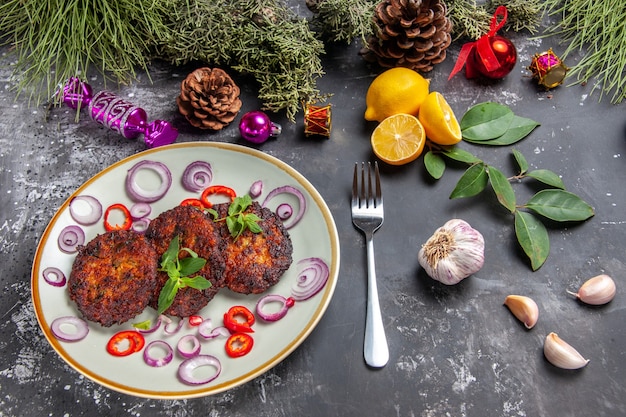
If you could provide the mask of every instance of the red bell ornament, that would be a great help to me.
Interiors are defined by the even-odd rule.
[[[477,78],[482,76],[491,79],[500,79],[506,76],[514,67],[517,61],[517,52],[515,46],[509,39],[496,35],[497,31],[505,25],[507,17],[507,10],[505,6],[499,6],[496,10],[492,18],[489,32],[474,42],[467,43],[462,47],[454,67],[448,79],[450,79],[465,66],[465,72],[466,78],[471,79]]]

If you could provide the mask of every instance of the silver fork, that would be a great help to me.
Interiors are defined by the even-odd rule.
[[[367,184],[365,163],[361,163],[360,174],[359,176],[359,163],[355,163],[352,194],[351,208],[353,224],[365,234],[368,264],[368,292],[364,347],[364,359],[369,366],[376,367],[382,367],[387,364],[389,357],[388,347],[380,309],[376,279],[373,239],[374,232],[379,229],[383,222],[384,218],[383,203],[378,165],[376,161],[374,164],[375,186],[372,186],[372,168],[371,163],[367,162]]]

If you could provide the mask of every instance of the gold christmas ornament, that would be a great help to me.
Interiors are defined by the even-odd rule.
[[[551,48],[544,52],[535,54],[532,59],[531,65],[527,68],[533,73],[533,77],[538,80],[538,84],[548,89],[554,88],[562,84],[569,69],[563,63],[559,57],[553,52],[552,48]]]

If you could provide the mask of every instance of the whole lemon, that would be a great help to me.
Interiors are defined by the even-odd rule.
[[[422,103],[426,98],[429,92],[429,81],[413,70],[402,67],[397,67],[385,71],[376,77],[369,86],[366,96],[366,110],[364,116],[366,120],[379,122],[392,115],[403,113],[410,114],[416,116]]]
[[[426,135],[432,142],[442,145],[454,145],[462,140],[462,133],[458,122],[453,111],[443,96],[444,95],[434,91],[429,94],[420,107],[419,116],[419,120],[425,129]]]

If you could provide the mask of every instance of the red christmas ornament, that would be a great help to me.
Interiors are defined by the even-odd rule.
[[[470,79],[477,78],[481,76],[492,79],[500,79],[506,76],[515,66],[517,59],[517,54],[515,46],[509,39],[496,35],[497,31],[504,26],[507,18],[507,10],[505,6],[499,6],[496,10],[492,18],[489,32],[481,37],[475,42],[471,42],[464,45],[460,52],[455,65],[448,79],[450,79],[465,66],[465,72],[466,78]]]

